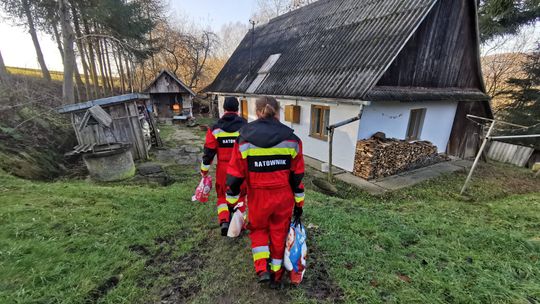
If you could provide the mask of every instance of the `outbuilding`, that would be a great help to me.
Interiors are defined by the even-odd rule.
[[[276,97],[282,106],[281,119],[303,139],[305,155],[323,161],[328,159],[328,126],[356,116],[364,104],[362,119],[335,130],[334,138],[334,165],[352,173],[355,164],[357,142],[369,138],[378,132],[383,132],[389,137],[410,141],[431,141],[439,152],[465,158],[474,156],[479,144],[480,127],[466,118],[467,113],[487,117],[492,117],[489,99],[485,92],[479,57],[479,38],[476,0],[320,0],[309,5],[273,19],[268,24],[257,27],[247,34],[212,84],[205,89],[222,103],[225,96],[238,96],[242,101],[242,115],[250,121],[256,119],[255,98],[263,95]]]
[[[187,120],[193,116],[193,100],[196,94],[173,73],[167,70],[162,70],[156,78],[150,84],[144,92],[150,96],[150,98],[147,103],[148,109],[152,111],[159,121],[182,120]]]
[[[159,145],[161,141],[158,130],[151,116],[147,110],[143,105],[150,97],[147,95],[135,93],[99,99],[76,104],[67,105],[57,109],[60,114],[69,114],[79,145],[100,145],[114,143],[130,143],[134,160],[144,160],[148,159],[150,148],[154,145]],[[110,128],[103,128],[97,123],[89,123],[89,115],[88,110],[95,106],[99,106],[109,115],[112,120]]]

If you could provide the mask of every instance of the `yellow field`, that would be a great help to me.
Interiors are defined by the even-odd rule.
[[[8,72],[15,75],[19,75],[35,77],[42,78],[42,73],[40,69],[21,68],[19,67],[7,67]],[[63,80],[63,72],[55,71],[50,71],[50,73],[52,80],[61,81]]]
[[[15,67],[6,67],[9,73],[13,74],[14,75],[19,75],[39,78],[43,78],[42,73],[40,69],[35,69]],[[63,81],[63,72],[59,71],[49,71],[51,76],[51,79],[55,81]],[[115,87],[120,87],[120,79],[116,77],[114,79]],[[84,77],[81,73],[81,76],[84,83]],[[102,83],[101,78],[100,81]]]

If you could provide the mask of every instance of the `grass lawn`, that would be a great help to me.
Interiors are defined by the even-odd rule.
[[[540,303],[540,180],[532,178],[528,171],[498,164],[481,166],[467,199],[456,195],[465,177],[464,173],[445,176],[409,189],[380,197],[373,197],[345,184],[339,184],[340,195],[332,197],[317,192],[311,184],[312,172],[307,179],[308,187],[304,222],[309,228],[309,263],[305,281],[300,287],[274,291],[258,286],[254,281],[248,238],[230,240],[218,236],[214,204],[192,203],[190,199],[199,178],[193,166],[172,166],[167,169],[178,181],[170,187],[138,186],[126,184],[100,185],[81,180],[61,180],[49,183],[25,181],[0,172],[0,303],[184,303],[264,303],[268,302],[313,303],[321,302],[372,303]]]

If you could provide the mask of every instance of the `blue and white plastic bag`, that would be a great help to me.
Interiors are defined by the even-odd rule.
[[[307,250],[306,238],[307,238],[305,229],[299,219],[292,222],[289,231],[286,242],[285,254],[284,255],[284,268],[290,272],[291,283],[298,285],[302,281],[306,266]]]

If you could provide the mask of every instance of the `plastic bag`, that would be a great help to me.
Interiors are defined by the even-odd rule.
[[[286,242],[286,246],[284,258],[284,266],[290,273],[290,279],[291,283],[297,285],[301,283],[305,271],[307,254],[306,233],[305,229],[299,218],[291,223],[288,236]]]
[[[243,203],[239,203],[239,204],[234,213],[230,222],[228,231],[227,236],[233,238],[239,237],[241,233],[244,228],[246,216],[244,212],[240,211]]]
[[[201,181],[197,187],[195,193],[196,194],[192,197],[192,201],[198,201],[202,203],[206,203],[208,201],[212,187],[212,177],[209,175],[207,175],[202,177]]]

